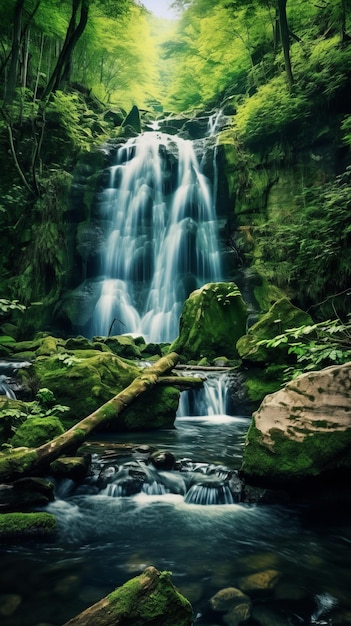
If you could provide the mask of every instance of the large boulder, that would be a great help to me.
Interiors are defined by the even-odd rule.
[[[140,369],[137,365],[123,359],[114,354],[106,347],[106,351],[88,349],[84,350],[69,350],[46,356],[40,356],[36,358],[30,367],[21,370],[22,383],[29,386],[34,380],[40,388],[46,387],[52,391],[58,404],[69,407],[68,411],[63,414],[61,420],[65,427],[69,427],[86,417],[124,389],[140,374]],[[121,413],[115,423],[109,422],[108,430],[137,430],[161,428],[168,428],[173,426],[179,400],[179,391],[173,387],[165,386],[158,386],[147,393],[148,402],[144,397],[138,399]]]
[[[296,307],[286,298],[282,298],[275,302],[267,313],[262,316],[259,321],[249,328],[248,332],[239,339],[237,343],[237,349],[241,358],[246,361],[252,363],[268,363],[287,362],[288,356],[288,345],[283,343],[274,348],[268,348],[259,343],[263,340],[268,340],[273,338],[291,328],[313,324],[312,318],[302,310]]]
[[[309,478],[315,478],[339,470],[351,470],[351,362],[342,365],[329,367],[319,371],[306,373],[291,381],[282,389],[273,394],[266,396],[259,408],[254,414],[248,433],[243,459],[242,472],[247,480],[267,485],[278,484],[287,486]]]
[[[146,624],[168,626],[191,626],[193,622],[193,612],[190,602],[180,594],[173,585],[168,572],[161,572],[150,566],[140,575],[126,582],[123,586],[118,588],[102,600],[67,622],[64,626],[113,626],[117,625],[122,626],[145,626]]]
[[[235,360],[238,356],[236,345],[237,340],[245,333],[247,316],[247,307],[238,288],[235,283],[209,283],[192,292],[184,304],[180,322],[180,331],[178,337],[171,346],[170,350],[182,355],[188,361],[194,360],[198,361],[205,358],[210,361],[220,356]]]

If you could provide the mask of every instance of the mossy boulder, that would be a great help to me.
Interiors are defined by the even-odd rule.
[[[307,313],[293,305],[288,298],[282,298],[274,303],[267,313],[262,316],[238,341],[236,345],[239,354],[242,359],[251,363],[280,363],[288,361],[288,348],[287,344],[281,344],[273,349],[259,344],[263,340],[268,340],[273,338],[290,328],[313,324],[313,320]]]
[[[240,291],[235,283],[210,283],[192,292],[184,304],[180,322],[179,336],[170,347],[170,351],[174,351],[181,355],[188,361],[199,361],[204,358],[212,360],[219,356],[229,359],[235,359],[239,356],[236,347],[237,340],[245,333],[247,316],[247,308]]]
[[[34,379],[40,387],[46,387],[52,391],[58,404],[69,407],[68,411],[63,414],[62,421],[65,427],[69,427],[86,417],[124,389],[140,374],[140,368],[129,361],[123,359],[114,354],[107,349],[106,353],[98,350],[72,350],[49,356],[37,358],[31,366],[21,371],[22,380],[29,382]],[[116,428],[120,430],[152,429],[156,428],[169,427],[173,424],[175,417],[179,399],[179,392],[171,387],[158,387],[151,390],[146,402],[144,395],[142,400],[134,402],[132,406],[126,408],[119,416],[115,424],[111,421],[108,426],[109,430]]]
[[[66,431],[65,430],[59,418],[53,415],[46,417],[30,416],[20,425],[15,434],[10,440],[11,445],[14,447],[19,447],[23,446],[31,448],[36,448],[62,434]]]
[[[172,583],[169,572],[161,572],[150,566],[140,575],[126,582],[123,586],[118,588],[102,600],[67,622],[64,626],[113,626],[117,624],[121,626],[144,626],[148,624],[167,626],[193,626],[193,613],[191,605],[187,599],[178,592]]]
[[[351,468],[351,362],[340,366],[334,366],[318,371],[306,373],[291,381],[282,389],[273,394],[266,396],[259,408],[254,414],[247,436],[243,459],[242,472],[248,481],[269,485],[275,484],[290,485],[307,479],[316,478],[339,471],[343,474]]]
[[[57,522],[55,516],[51,514],[43,512],[29,513],[21,513],[16,512],[12,513],[3,513],[0,517],[0,540],[16,540],[26,538],[32,539],[34,537],[49,537],[55,534],[57,527]]]

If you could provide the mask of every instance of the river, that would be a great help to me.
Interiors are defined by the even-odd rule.
[[[101,475],[108,476],[111,467],[125,470],[129,463],[142,465],[146,443],[175,457],[202,473],[222,475],[239,469],[249,420],[248,416],[235,414],[235,406],[227,413],[216,413],[212,405],[211,415],[184,415],[182,407],[173,429],[151,433],[102,436],[92,445],[94,476],[78,487],[69,481],[56,483],[56,500],[45,509],[56,515],[59,529],[56,538],[49,542],[21,542],[1,546],[0,609],[2,626],[59,626],[150,565],[172,572],[172,581],[193,604],[196,626],[218,626],[223,623],[220,613],[214,614],[209,607],[209,599],[222,587],[239,586],[244,578],[256,572],[275,570],[278,581],[272,589],[251,594],[254,618],[246,624],[259,625],[324,624],[345,625],[350,623],[351,535],[350,524],[342,509],[325,504],[325,509],[304,504],[243,503],[234,499],[228,504],[195,504],[188,502],[179,486],[183,473],[175,470],[158,472],[170,489],[159,489],[154,485],[126,496],[113,492],[109,477],[107,488],[101,481]],[[133,443],[139,452],[117,456],[115,443]],[[223,400],[220,390],[216,397],[220,407]]]

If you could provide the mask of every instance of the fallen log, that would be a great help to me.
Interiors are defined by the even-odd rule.
[[[194,377],[176,376],[163,376],[158,379],[158,384],[163,385],[169,386],[173,386],[182,390],[187,390],[187,389],[203,387],[203,385],[205,378]]]
[[[103,423],[107,423],[117,417],[125,407],[129,405],[137,398],[158,383],[160,377],[174,368],[179,359],[178,354],[173,352],[161,358],[152,366],[142,370],[141,374],[134,379],[131,384],[99,408],[61,435],[37,448],[17,448],[0,454],[0,480],[8,483],[25,475],[29,475],[41,470],[67,451],[76,450],[90,433]]]

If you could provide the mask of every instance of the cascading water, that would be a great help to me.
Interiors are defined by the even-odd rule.
[[[103,276],[100,297],[95,308],[91,331],[91,335],[107,335],[112,325],[114,334],[125,333],[139,333],[153,342],[171,341],[177,336],[179,319],[182,306],[189,293],[207,282],[221,280],[220,254],[218,249],[216,216],[209,182],[201,171],[192,142],[156,131],[151,131],[129,140],[117,150],[116,164],[110,167],[110,178],[107,189],[102,193],[99,209],[105,221],[108,234],[103,261]]]
[[[205,416],[226,415],[228,412],[228,400],[229,382],[227,373],[214,372],[209,374],[207,372],[202,389],[190,390],[182,392],[177,413],[177,417],[190,416]],[[191,372],[191,376],[197,376],[196,372]],[[200,379],[204,377],[204,374],[199,374]],[[184,372],[189,375],[189,371]]]

